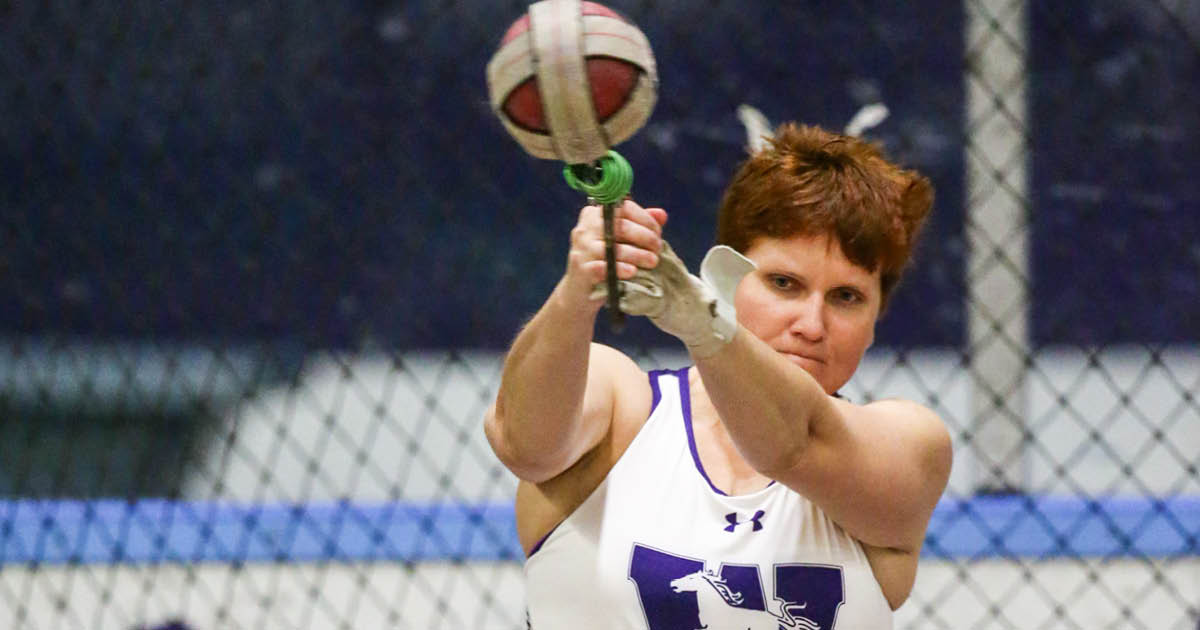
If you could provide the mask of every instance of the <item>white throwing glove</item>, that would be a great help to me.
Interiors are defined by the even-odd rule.
[[[717,246],[709,250],[701,265],[701,274],[699,278],[689,273],[683,262],[664,240],[658,265],[652,270],[640,269],[631,279],[620,281],[621,291],[620,308],[624,313],[648,316],[655,325],[683,341],[694,357],[701,358],[713,355],[733,338],[738,326],[733,300],[734,292],[742,277],[755,268],[754,263],[728,246]],[[595,300],[607,296],[605,284],[598,284],[590,296]]]

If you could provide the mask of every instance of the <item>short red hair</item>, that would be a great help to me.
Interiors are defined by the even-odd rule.
[[[726,190],[718,215],[717,242],[745,253],[757,238],[829,235],[836,238],[849,261],[872,272],[880,268],[883,302],[885,306],[910,259],[914,245],[933,203],[933,187],[928,179],[915,171],[903,169],[885,159],[880,148],[862,139],[829,132],[817,127],[788,123],[779,127],[770,145],[744,161]]]

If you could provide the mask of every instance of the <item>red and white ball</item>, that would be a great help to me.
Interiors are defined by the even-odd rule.
[[[600,3],[577,0],[543,0],[530,6],[528,12],[509,27],[487,68],[490,103],[508,131],[531,154],[539,158],[564,160],[569,163],[589,163],[603,156],[609,148],[633,135],[649,118],[657,97],[657,77],[654,58],[646,36],[633,24]]]

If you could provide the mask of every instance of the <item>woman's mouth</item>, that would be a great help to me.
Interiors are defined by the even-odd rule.
[[[823,359],[817,358],[806,354],[781,351],[784,356],[794,363],[801,365],[822,364],[826,363]]]

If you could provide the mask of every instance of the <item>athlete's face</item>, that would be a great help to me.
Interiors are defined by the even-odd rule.
[[[739,323],[784,356],[809,372],[829,394],[834,393],[848,381],[874,338],[874,330],[881,306],[880,271],[871,272],[848,261],[835,238],[820,236],[795,236],[787,239],[758,238],[744,254],[759,266],[739,284],[735,298]]]

